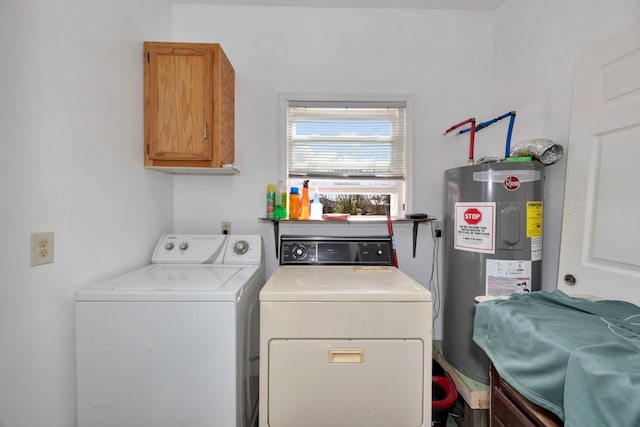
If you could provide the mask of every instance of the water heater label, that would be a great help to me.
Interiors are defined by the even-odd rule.
[[[542,248],[543,242],[542,237],[532,237],[531,240],[531,260],[534,261],[538,261],[542,260]]]
[[[531,261],[525,260],[508,260],[486,259],[486,295],[510,295],[516,293],[530,292],[531,288]]]
[[[457,202],[455,206],[454,228],[455,232],[454,241],[454,248],[459,250],[495,254],[495,235],[496,213],[496,202]]]
[[[527,201],[527,212],[526,216],[527,220],[526,226],[527,236],[529,238],[538,237],[542,237],[543,213],[543,201]]]

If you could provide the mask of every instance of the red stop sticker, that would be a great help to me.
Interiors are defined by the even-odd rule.
[[[520,179],[516,176],[511,176],[506,178],[503,182],[503,184],[504,188],[508,191],[516,191],[520,186]]]
[[[471,225],[477,225],[482,219],[482,213],[476,208],[468,208],[464,213],[463,217],[465,221],[466,222]]]

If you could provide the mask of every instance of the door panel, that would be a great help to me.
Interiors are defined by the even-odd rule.
[[[605,298],[626,300],[640,305],[640,168],[637,163],[640,158],[640,25],[635,25],[594,47],[576,61],[564,209],[558,288],[567,293],[596,295]]]
[[[210,75],[211,53],[208,49],[184,48],[180,49],[168,48],[155,48],[154,53],[154,70],[156,74],[157,116],[154,132],[156,136],[151,147],[150,158],[158,160],[166,159],[203,160],[211,160],[211,151],[207,133],[211,133],[209,118],[211,109],[206,98],[210,87]]]

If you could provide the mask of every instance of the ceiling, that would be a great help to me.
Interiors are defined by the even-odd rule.
[[[316,7],[355,8],[378,8],[401,9],[446,9],[469,10],[492,10],[499,6],[504,0],[192,0],[190,1],[201,3],[225,5],[268,6]]]

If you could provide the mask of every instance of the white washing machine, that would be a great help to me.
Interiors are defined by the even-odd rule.
[[[76,292],[76,338],[78,427],[140,427],[144,426],[165,427],[240,427],[253,426],[257,423],[259,311],[258,293],[265,280],[262,238],[256,235],[163,235],[159,241],[152,256],[152,264]]]
[[[280,265],[260,292],[261,319],[260,332],[260,427],[431,427],[432,306],[430,292],[392,265],[392,241],[385,237],[324,237],[282,236],[280,247]]]

